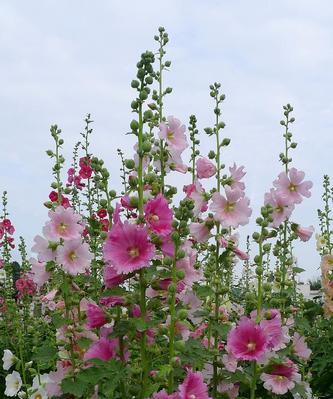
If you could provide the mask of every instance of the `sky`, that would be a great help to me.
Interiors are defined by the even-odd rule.
[[[299,205],[294,213],[294,219],[304,226],[313,225],[318,229],[317,210],[321,206],[322,176],[332,173],[333,77],[333,6],[331,1],[286,0],[282,1],[170,0],[163,2],[143,0],[139,1],[35,0],[27,2],[15,0],[0,0],[0,191],[8,190],[10,214],[18,235],[23,235],[29,249],[35,235],[40,233],[47,216],[47,210],[42,204],[47,199],[51,180],[51,163],[44,151],[53,146],[49,129],[55,122],[61,127],[65,141],[64,154],[69,166],[73,145],[79,140],[86,114],[91,112],[94,129],[91,152],[103,159],[111,174],[110,186],[120,190],[119,163],[116,150],[120,146],[128,157],[132,156],[133,136],[125,136],[132,118],[130,104],[135,94],[129,85],[136,72],[135,65],[143,51],[157,49],[153,38],[159,25],[165,26],[170,38],[166,54],[173,64],[165,77],[166,84],[174,89],[165,102],[165,114],[177,116],[186,124],[191,113],[197,116],[203,156],[215,145],[203,132],[203,128],[214,124],[214,118],[208,85],[216,81],[221,82],[226,97],[221,114],[226,126],[223,134],[231,139],[231,145],[223,152],[223,162],[228,166],[235,162],[246,167],[247,194],[251,199],[253,215],[250,225],[240,231],[244,237],[256,228],[254,222],[263,201],[264,193],[270,189],[273,181],[282,169],[277,157],[283,149],[282,127],[278,124],[282,116],[282,106],[287,103],[293,104],[296,121],[291,131],[299,145],[293,155],[293,166],[306,172],[306,177],[314,182],[313,196]],[[295,246],[299,266],[306,270],[303,280],[318,275],[319,258],[313,238],[309,243]],[[189,181],[182,176],[171,176],[180,186]]]

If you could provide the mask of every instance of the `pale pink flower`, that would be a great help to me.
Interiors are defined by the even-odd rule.
[[[281,194],[286,196],[291,202],[297,204],[302,202],[303,197],[309,198],[311,195],[310,190],[314,184],[310,181],[303,181],[306,174],[302,171],[299,171],[295,168],[291,168],[288,173],[282,172],[278,175],[278,179],[273,182],[273,183],[276,188]]]
[[[199,158],[196,162],[197,177],[200,179],[205,178],[209,178],[213,176],[216,172],[216,168],[215,166],[209,159],[205,158]]]
[[[238,238],[239,237],[235,238],[235,235],[231,236],[226,238],[222,236],[220,238],[220,243],[223,248],[227,248],[231,250],[240,260],[247,260],[249,259],[249,255],[237,247]]]
[[[234,373],[237,369],[238,364],[238,360],[234,357],[232,353],[227,353],[222,356],[222,361],[226,369],[230,372]]]
[[[309,240],[314,232],[314,226],[304,227],[298,225],[296,230],[296,234],[297,234],[301,241],[305,242]]]
[[[62,381],[66,375],[66,374],[72,370],[72,367],[68,365],[62,363],[64,362],[58,361],[56,371],[51,371],[48,375],[48,381],[45,386],[45,388],[47,392],[50,397],[59,397],[62,395],[61,384]]]
[[[186,285],[192,286],[194,282],[198,281],[202,278],[203,274],[201,270],[198,270],[194,268],[196,261],[197,256],[197,252],[192,246],[190,241],[186,241],[182,247],[185,252],[185,257],[177,261],[176,266],[179,269],[184,271],[185,275],[183,280]]]
[[[234,162],[234,164],[231,168],[230,166],[229,169],[231,175],[229,178],[228,186],[233,190],[237,189],[238,190],[243,191],[245,188],[245,184],[240,180],[245,176],[246,172],[244,172],[244,166],[239,167],[238,168]]]
[[[225,189],[226,197],[222,196],[219,192],[215,192],[212,197],[212,202],[210,208],[214,213],[214,219],[220,222],[223,227],[232,227],[236,228],[240,225],[246,225],[249,221],[252,211],[249,207],[249,199],[246,197],[242,197],[242,192],[238,190],[232,190],[226,186]]]
[[[289,359],[285,359],[284,364],[273,364],[271,373],[262,373],[260,377],[261,380],[264,381],[264,388],[276,394],[281,395],[286,394],[287,392],[295,387],[295,382],[301,382],[301,376],[297,372],[297,368],[295,364]]]
[[[154,395],[150,398],[153,399],[179,399],[179,397],[178,393],[176,393],[168,394],[163,388],[163,390],[153,394]]]
[[[228,398],[231,399],[236,399],[238,396],[239,390],[239,386],[235,384],[223,382],[218,385],[218,390],[220,393],[224,393],[227,394]]]
[[[31,250],[36,253],[39,261],[42,262],[55,261],[57,243],[53,243],[42,237],[38,235],[34,237],[34,241],[35,243]]]
[[[62,264],[64,270],[72,275],[76,275],[80,273],[84,273],[88,268],[89,270],[90,263],[93,258],[93,256],[89,249],[89,245],[86,243],[82,243],[80,238],[75,240],[67,241],[64,242],[63,246],[59,246],[57,249],[57,262]]]
[[[243,316],[240,320],[238,325],[229,332],[227,342],[228,351],[237,359],[242,360],[259,360],[264,354],[267,348],[268,341],[263,329],[253,321]]]
[[[144,212],[146,221],[152,231],[162,236],[165,236],[171,233],[172,228],[171,225],[173,217],[172,210],[168,207],[168,202],[162,194],[158,194],[157,197],[147,202],[144,207]]]
[[[293,338],[292,337],[293,346],[293,350],[294,352],[300,359],[307,360],[310,358],[312,352],[308,347],[305,341],[305,338],[302,336],[297,332],[295,332]]]
[[[265,319],[260,321],[260,326],[262,329],[267,338],[267,347],[274,350],[282,349],[280,348],[284,345],[285,338],[281,323],[281,319],[277,317],[267,320]]]
[[[272,227],[278,228],[284,221],[290,217],[294,209],[294,205],[291,201],[289,197],[282,193],[276,190],[272,189],[271,188],[270,192],[265,194],[265,199],[264,201],[265,205],[269,204],[273,207],[273,211],[272,215],[273,221],[271,224]]]
[[[208,388],[204,381],[203,376],[201,372],[194,372],[189,370],[187,375],[185,379],[178,389],[179,391],[179,399],[193,399],[191,398],[200,399],[210,399],[208,392]]]
[[[104,256],[106,260],[111,262],[115,269],[119,274],[123,273],[125,274],[148,266],[155,253],[155,246],[149,241],[146,229],[143,227],[126,222],[123,224],[117,224],[113,226],[104,245]]]
[[[190,231],[190,233],[196,241],[202,243],[208,241],[210,234],[210,230],[205,222],[200,223],[196,222],[192,222],[189,227]]]
[[[32,279],[38,287],[42,287],[49,279],[50,277],[50,273],[46,271],[45,266],[46,268],[46,263],[44,262],[39,262],[31,257],[30,262],[32,266],[31,269],[31,277]]]
[[[59,206],[53,211],[52,209],[48,214],[51,221],[47,222],[44,228],[44,235],[48,237],[52,240],[57,240],[61,238],[67,240],[76,239],[80,237],[84,229],[83,225],[81,224],[82,220],[80,215],[75,213],[73,209],[69,207],[65,209],[63,206]]]
[[[197,181],[193,184],[192,184],[184,186],[183,190],[186,194],[187,197],[190,198],[194,201],[194,207],[192,211],[193,211],[194,216],[198,216],[200,213],[205,212],[208,208],[208,203],[206,198],[205,197],[205,191],[200,182],[198,181]]]
[[[181,152],[185,150],[188,146],[187,140],[185,135],[186,127],[177,119],[172,116],[168,116],[168,123],[161,123],[159,127],[160,131],[159,132],[159,138],[165,140],[169,147],[171,151]]]
[[[94,303],[90,303],[87,307],[87,313],[86,311],[87,319],[87,324],[89,328],[97,328],[103,326],[107,321],[105,312],[98,306]]]

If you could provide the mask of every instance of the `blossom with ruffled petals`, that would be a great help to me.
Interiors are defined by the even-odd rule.
[[[306,174],[302,171],[299,171],[295,168],[291,168],[288,173],[282,172],[278,175],[278,179],[276,179],[273,183],[276,188],[281,194],[286,196],[292,203],[298,204],[302,202],[303,197],[310,198],[311,194],[310,190],[314,184],[310,181],[303,181]]]

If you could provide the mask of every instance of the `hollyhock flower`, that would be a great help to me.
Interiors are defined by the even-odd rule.
[[[223,382],[218,385],[218,391],[221,393],[225,393],[229,399],[235,399],[238,397],[239,387],[238,385],[231,383],[227,383]]]
[[[63,246],[59,246],[57,249],[57,260],[62,266],[65,271],[72,275],[76,275],[80,273],[84,273],[88,269],[93,258],[93,256],[89,249],[89,245],[86,243],[82,243],[80,239],[76,239],[78,240],[65,241]]]
[[[237,359],[242,360],[254,360],[258,361],[262,357],[266,350],[268,342],[267,338],[262,327],[258,325],[254,322],[246,317],[242,317],[239,322],[238,326],[231,330],[228,335],[227,344],[229,352]]]
[[[237,190],[232,190],[226,186],[225,189],[226,197],[222,196],[219,192],[215,192],[212,197],[212,202],[210,208],[214,213],[215,211],[214,219],[220,222],[223,227],[232,227],[236,228],[240,225],[244,225],[249,222],[249,218],[253,211],[249,207],[249,198],[243,197],[241,191]]]
[[[213,176],[216,172],[216,168],[215,166],[209,159],[205,158],[199,158],[196,162],[197,177],[200,179],[205,178],[209,178]]]
[[[179,152],[174,151],[170,151],[169,156],[167,163],[167,166],[169,166],[169,170],[171,170],[179,172],[185,174],[188,170],[188,168],[186,164],[184,164],[184,163]],[[166,173],[168,170],[168,168],[166,168]]]
[[[269,204],[273,207],[273,211],[272,215],[273,221],[271,224],[272,227],[277,228],[287,219],[290,217],[294,209],[294,205],[291,201],[289,197],[282,193],[276,190],[271,189],[269,193],[266,193],[264,201],[265,205]]]
[[[172,210],[168,207],[168,202],[162,194],[158,194],[157,197],[147,202],[144,207],[144,212],[147,223],[152,231],[162,236],[165,236],[171,233],[172,227],[171,225],[173,217]]]
[[[113,266],[109,265],[107,265],[104,269],[103,276],[104,280],[104,284],[106,288],[112,288],[117,286],[122,283],[125,279],[123,275],[117,273]]]
[[[57,243],[53,243],[38,235],[34,237],[34,241],[35,243],[31,250],[36,253],[37,253],[37,257],[40,262],[47,262],[55,260]]]
[[[62,206],[58,206],[55,210],[51,210],[48,214],[51,220],[45,225],[44,230],[44,234],[52,240],[57,240],[61,238],[68,240],[75,239],[79,238],[84,228],[79,222],[82,220],[80,215],[75,213],[71,207],[66,209]]]
[[[201,243],[204,242],[208,241],[210,234],[210,229],[205,222],[201,223],[193,222],[189,225],[190,233],[196,241]]]
[[[245,184],[240,180],[245,176],[246,172],[244,172],[244,166],[238,167],[237,167],[235,163],[232,167],[229,167],[230,177],[229,176],[228,186],[233,190],[235,190],[244,191],[245,187]]]
[[[300,359],[307,360],[310,358],[312,352],[308,347],[305,341],[305,338],[301,336],[298,332],[295,332],[293,338],[292,337],[293,349],[294,352]]]
[[[238,360],[236,359],[232,353],[227,353],[222,356],[222,362],[227,370],[232,373],[234,373],[237,369],[238,364]]]
[[[89,328],[97,328],[103,326],[107,321],[105,313],[100,307],[95,304],[91,303],[88,306],[86,314],[87,316],[87,324]]]
[[[57,202],[58,200],[58,193],[55,191],[51,191],[49,195],[49,198],[51,202]]]
[[[272,365],[272,370],[268,373],[262,373],[260,377],[261,380],[264,381],[264,388],[273,393],[281,395],[286,394],[287,392],[295,387],[295,382],[301,382],[301,376],[297,372],[297,368],[295,364],[289,359],[285,359],[284,364],[278,364]]]
[[[179,393],[179,399],[191,399],[193,398],[198,399],[210,399],[208,392],[208,388],[204,381],[202,373],[189,370],[187,375],[182,384],[178,387]]]
[[[102,337],[97,341],[92,344],[84,355],[84,360],[86,361],[90,359],[99,359],[104,361],[108,361],[109,360],[116,357],[116,350],[118,346],[118,340],[116,339],[109,339],[105,337]]]
[[[11,397],[12,397],[16,396],[20,389],[22,385],[22,380],[20,375],[17,371],[13,371],[12,373],[7,375],[5,379],[6,384],[5,395]]]
[[[316,248],[319,253],[322,249],[327,243],[326,238],[324,236],[317,234],[315,235],[316,241]]]
[[[286,345],[284,345],[286,338],[283,331],[281,323],[281,319],[277,317],[276,317],[269,320],[265,320],[265,319],[260,321],[260,326],[262,329],[267,338],[267,347],[274,350],[282,349],[282,347]],[[288,343],[289,339],[287,339]]]
[[[3,369],[5,370],[9,370],[15,363],[17,359],[17,358],[9,349],[5,349],[3,355],[2,359],[3,365]]]
[[[102,297],[99,301],[100,304],[107,307],[112,307],[118,305],[123,305],[125,302],[124,298],[120,296],[114,295],[112,296],[108,296]]]
[[[104,256],[106,260],[111,262],[115,269],[119,274],[123,273],[126,274],[135,270],[137,270],[147,266],[154,255],[155,251],[154,245],[149,242],[147,232],[145,228],[126,222],[123,225],[117,224],[113,226],[104,245]]]
[[[238,235],[233,235],[231,236],[226,238],[222,236],[220,237],[219,241],[222,247],[230,249],[240,260],[247,260],[249,259],[249,255],[237,247],[238,239]]]
[[[305,242],[309,240],[311,238],[314,231],[314,226],[304,227],[298,225],[296,229],[296,234],[297,234],[301,241]]]
[[[194,184],[186,185],[184,186],[183,190],[186,194],[186,196],[194,201],[194,207],[192,211],[193,211],[194,216],[198,216],[200,213],[205,212],[208,208],[208,203],[206,198],[205,197],[205,191],[200,182],[197,180]]]
[[[38,287],[42,287],[49,279],[50,277],[50,273],[46,271],[46,263],[44,262],[39,262],[31,257],[30,262],[32,266],[30,271],[31,277],[34,282]]]
[[[185,134],[186,129],[185,125],[182,125],[180,121],[172,116],[168,116],[168,123],[161,123],[159,127],[160,131],[159,132],[159,138],[165,140],[169,147],[171,151],[181,152],[185,150],[188,146],[187,140]]]
[[[187,241],[183,244],[182,248],[185,252],[185,257],[177,261],[176,264],[177,269],[183,270],[185,274],[183,281],[186,285],[191,286],[194,282],[198,281],[202,278],[203,274],[201,270],[198,270],[194,268],[196,261],[197,256],[197,252],[192,246],[191,241]]]
[[[179,397],[178,393],[175,393],[169,394],[164,390],[163,390],[156,393],[154,393],[151,399],[179,399]]]
[[[90,178],[92,174],[91,161],[91,159],[87,157],[81,157],[79,161],[80,171],[79,169],[79,174],[81,178],[86,179]]]
[[[308,199],[311,195],[310,190],[314,184],[310,181],[303,181],[306,173],[299,171],[295,168],[291,168],[288,173],[282,172],[278,175],[278,179],[276,179],[273,183],[276,188],[281,194],[286,196],[291,202],[297,204],[302,202],[302,197],[307,197]]]

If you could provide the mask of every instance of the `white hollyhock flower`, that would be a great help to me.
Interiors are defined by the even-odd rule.
[[[43,387],[39,387],[36,392],[36,390],[31,394],[29,394],[29,399],[48,399],[48,395],[46,391]]]
[[[3,364],[3,369],[5,370],[9,370],[13,365],[16,361],[17,358],[16,357],[10,350],[6,349],[5,348],[4,353],[2,358]]]
[[[11,374],[7,375],[5,379],[6,383],[6,387],[5,394],[6,395],[10,397],[14,397],[18,392],[20,389],[22,385],[22,380],[20,375],[17,371],[13,371]]]

